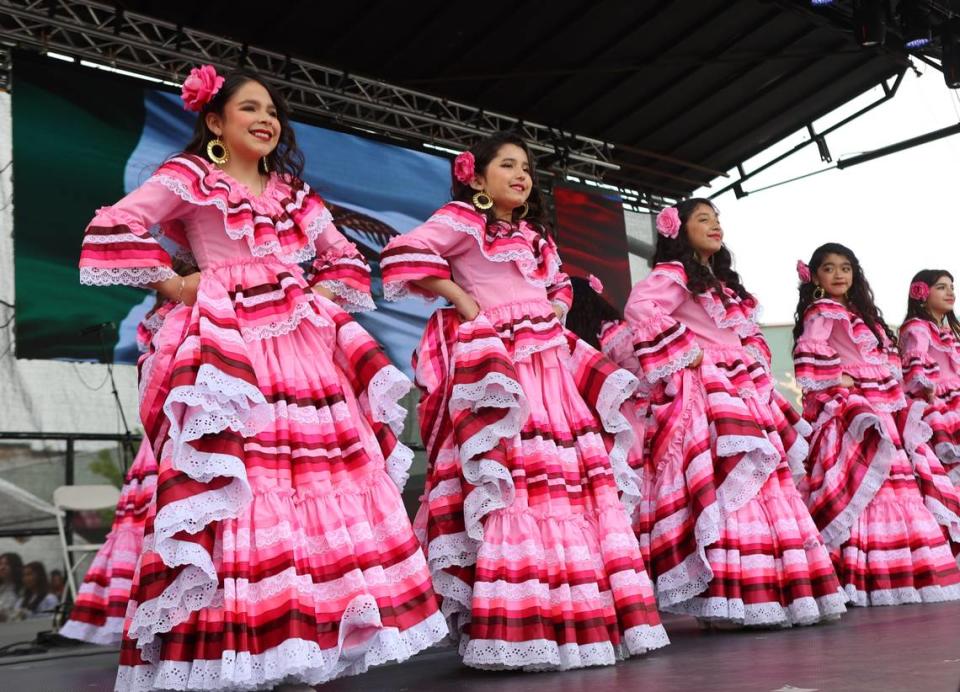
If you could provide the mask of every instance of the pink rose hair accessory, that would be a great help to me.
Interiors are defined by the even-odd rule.
[[[604,289],[603,285],[599,278],[592,274],[588,275],[588,283],[591,289],[592,289],[598,294],[602,294]]]
[[[809,283],[811,280],[811,275],[810,270],[808,265],[801,260],[798,260],[796,266],[797,275],[802,283]]]
[[[930,287],[922,281],[915,281],[910,285],[909,294],[910,298],[924,303],[929,296],[930,292]]]
[[[679,213],[676,207],[667,207],[659,212],[656,218],[656,227],[659,234],[665,237],[673,239],[677,237],[682,224],[680,220]]]
[[[475,157],[470,151],[465,151],[456,156],[454,163],[454,175],[457,180],[464,184],[469,184],[475,176]]]
[[[213,99],[224,83],[224,77],[220,76],[212,65],[207,64],[192,69],[182,86],[181,95],[185,109],[194,112],[198,112]]]

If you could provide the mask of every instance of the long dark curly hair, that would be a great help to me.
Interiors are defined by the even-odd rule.
[[[32,574],[34,578],[34,584],[30,589],[24,584],[22,596],[24,608],[32,613],[35,613],[43,600],[47,595],[49,591],[49,583],[45,567],[41,561],[33,561],[24,566],[24,571],[29,570]]]
[[[24,566],[21,558],[18,553],[11,552],[0,554],[0,559],[6,562],[10,572],[10,581],[14,586],[15,594],[20,595],[22,591],[22,579]]]
[[[545,206],[538,183],[536,164],[527,144],[517,133],[510,131],[500,131],[479,140],[469,148],[475,159],[475,170],[478,175],[484,173],[490,164],[496,157],[502,146],[512,144],[522,149],[527,157],[532,185],[527,201],[528,209],[524,219],[543,235],[549,235],[551,231],[547,222]],[[464,202],[473,206],[472,199],[477,191],[457,179],[453,170],[453,162],[451,162],[451,196],[454,200]],[[504,222],[496,218],[493,208],[486,210],[476,210],[487,218],[487,227]],[[514,209],[512,223],[519,224],[522,208]]]
[[[911,285],[916,282],[922,282],[931,288],[943,277],[948,277],[952,283],[955,279],[949,271],[942,269],[925,269],[918,272],[911,280]],[[908,299],[906,319],[917,318],[926,320],[936,324],[932,314],[927,310],[922,301],[910,297],[908,292]],[[950,311],[946,315],[946,320],[955,337],[960,339],[960,322],[954,312]]]
[[[838,243],[826,243],[815,250],[808,264],[811,277],[815,278],[819,268],[829,253],[845,257],[852,265],[853,279],[847,294],[847,307],[861,318],[881,342],[885,334],[891,342],[896,343],[896,337],[884,320],[880,309],[876,306],[874,294],[866,278],[859,260],[850,248]],[[800,283],[798,301],[795,313],[795,325],[793,331],[795,344],[802,335],[804,314],[815,298],[814,292],[818,286],[812,281]]]
[[[566,327],[595,348],[600,349],[599,335],[602,324],[608,321],[621,321],[623,318],[619,311],[593,290],[587,279],[579,277],[571,277],[571,282],[573,289],[573,302],[566,319]]]
[[[203,108],[198,114],[191,139],[184,149],[184,153],[191,153],[206,159],[206,148],[209,142],[217,137],[206,126],[206,116],[212,112],[222,117],[225,105],[240,88],[250,81],[255,81],[266,89],[274,105],[281,130],[276,148],[266,157],[269,170],[277,173],[287,179],[302,177],[305,161],[304,156],[297,144],[295,133],[291,125],[289,108],[282,94],[252,71],[240,69],[227,74],[219,91]]]
[[[693,293],[704,293],[715,290],[725,303],[726,299],[721,286],[726,285],[742,299],[752,298],[743,285],[740,276],[733,268],[733,257],[725,243],[710,259],[708,267],[697,260],[693,247],[689,241],[686,224],[698,206],[705,205],[718,212],[717,208],[710,200],[703,198],[690,198],[676,204],[681,224],[681,228],[675,239],[658,234],[656,248],[653,260],[654,264],[673,261],[682,263],[687,277],[687,287]]]

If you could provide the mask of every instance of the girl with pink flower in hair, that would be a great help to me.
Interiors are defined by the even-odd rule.
[[[954,484],[960,487],[960,323],[954,311],[955,294],[952,274],[946,270],[926,269],[915,274],[909,289],[907,315],[899,334],[899,346],[903,364],[904,388],[909,398],[923,405],[923,420],[931,429],[930,443],[939,459],[947,469]]]
[[[381,259],[385,296],[395,299],[408,295],[447,299],[454,307],[436,310],[414,355],[415,379],[422,392],[418,418],[428,455],[426,486],[416,524],[443,608],[465,663],[477,668],[539,670],[606,665],[669,643],[655,607],[651,584],[624,505],[640,502],[640,478],[627,462],[633,429],[620,410],[637,386],[637,380],[566,329],[561,321],[573,297],[554,242],[548,233],[533,160],[524,141],[512,133],[498,133],[482,140],[454,161],[452,201],[439,209],[425,224],[389,242]]]
[[[652,273],[634,287],[624,312],[632,347],[628,364],[649,388],[648,435],[641,451],[649,501],[640,506],[648,515],[634,518],[650,554],[650,569],[661,610],[697,616],[705,626],[783,627],[813,624],[845,613],[845,600],[826,549],[794,483],[807,453],[808,426],[775,389],[770,369],[770,353],[757,322],[757,303],[733,268],[716,207],[709,200],[693,198],[661,211],[655,223],[659,232]]]
[[[874,302],[873,293],[855,254],[842,244],[828,243],[815,249],[808,266],[800,265],[799,298],[796,313],[794,358],[797,382],[803,390],[804,416],[814,429],[800,486],[851,604],[861,606],[960,600],[960,575],[945,534],[960,539],[957,495],[938,460],[927,444],[931,428],[921,420],[923,406],[909,406],[901,382],[901,366],[893,335]]]
[[[80,261],[81,282],[98,285],[121,284],[153,289],[172,303],[141,362],[140,417],[160,469],[133,584],[121,648],[116,690],[190,689],[223,690],[269,689],[282,682],[318,684],[392,660],[403,660],[444,638],[447,631],[420,548],[399,496],[413,453],[397,440],[406,413],[398,401],[412,386],[347,312],[372,308],[368,269],[359,252],[336,229],[322,200],[301,178],[303,162],[281,94],[253,73],[235,72],[223,78],[206,65],[191,72],[183,87],[184,106],[198,114],[194,136],[182,153],[170,158],[139,188],[111,206],[100,209],[85,231]],[[171,253],[200,269],[185,276],[174,273]]]

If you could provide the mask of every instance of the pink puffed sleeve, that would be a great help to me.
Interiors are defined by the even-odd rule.
[[[663,379],[687,366],[695,360],[702,351],[694,335],[685,325],[672,317],[672,313],[691,296],[685,286],[686,278],[680,265],[671,264],[657,265],[648,277],[634,286],[626,306],[624,316],[632,331],[633,345],[640,371],[636,374],[650,383]]]
[[[797,383],[804,391],[825,389],[840,385],[842,373],[841,361],[838,353],[828,341],[836,320],[819,314],[815,311],[808,311],[804,319],[803,331],[795,346],[793,355]]]
[[[902,360],[904,389],[910,394],[918,394],[925,390],[935,390],[935,380],[939,377],[940,371],[939,365],[930,355],[931,342],[930,335],[930,328],[925,324],[917,320],[904,325],[900,332],[899,346]]]
[[[430,301],[438,297],[416,285],[416,281],[428,278],[452,279],[449,260],[465,253],[476,243],[472,236],[441,224],[429,221],[415,229],[391,240],[383,250],[380,263],[383,281],[384,296],[388,300],[398,300],[412,294]]]
[[[546,288],[548,300],[556,307],[561,310],[561,319],[564,318],[571,308],[573,300],[573,290],[569,275],[559,271],[555,274],[553,283],[548,284]]]
[[[375,308],[370,292],[370,270],[365,260],[354,244],[347,239],[335,226],[331,220],[317,237],[314,242],[316,257],[306,273],[307,283],[312,286],[321,285],[333,293],[335,301],[348,311],[352,312],[370,310]]]
[[[125,285],[141,287],[176,276],[170,255],[150,233],[149,228],[173,221],[189,208],[186,202],[162,185],[149,181],[111,206],[100,208],[84,232],[79,263],[81,283],[89,285]]]

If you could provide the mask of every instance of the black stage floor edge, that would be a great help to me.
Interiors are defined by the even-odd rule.
[[[362,676],[334,681],[318,688],[324,692],[495,692],[620,692],[693,690],[759,692],[958,692],[960,688],[960,603],[853,609],[841,621],[818,626],[775,631],[702,631],[693,619],[668,616],[665,621],[672,641],[670,647],[610,667],[553,673],[480,672],[463,667],[452,648],[430,651],[402,664],[375,669]],[[0,662],[0,689],[10,692],[107,692],[113,689],[116,650],[93,653],[87,648],[66,655],[71,657]]]

